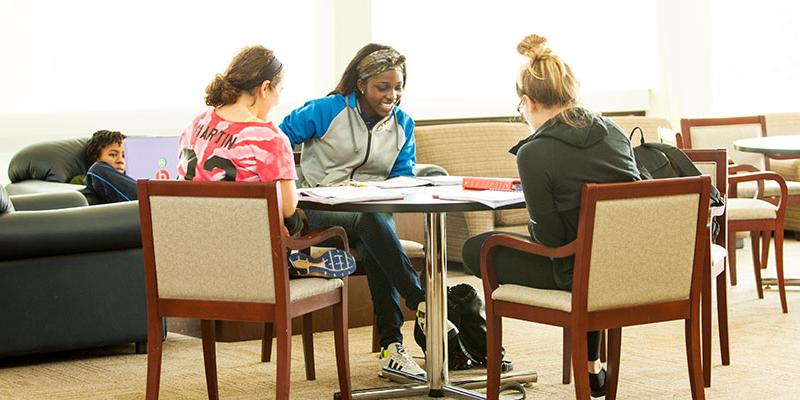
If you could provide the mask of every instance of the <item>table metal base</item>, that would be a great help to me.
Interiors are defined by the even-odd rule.
[[[762,286],[778,286],[777,278],[762,278]],[[785,278],[784,281],[785,286],[800,286],[800,279],[794,278]]]
[[[423,378],[398,371],[384,368],[383,375],[396,382],[409,382],[394,386],[356,390],[352,391],[352,398],[362,400],[402,398],[415,396],[444,397],[468,400],[485,400],[485,394],[468,390],[469,389],[486,388],[486,379],[485,375],[465,377],[453,380],[448,384],[443,385],[439,390],[431,389],[428,382]],[[509,383],[518,383],[526,386],[537,381],[538,377],[535,372],[512,372],[501,375],[501,385]],[[338,392],[333,395],[334,400],[340,400],[342,395]]]
[[[445,397],[460,399],[486,399],[484,394],[467,390],[467,388],[478,388],[486,386],[486,377],[480,377],[451,382],[448,377],[447,342],[447,289],[446,285],[447,269],[445,218],[445,212],[425,212],[426,259],[426,314],[427,318],[426,329],[426,366],[427,378],[423,378],[387,368],[383,368],[383,376],[404,383],[398,386],[371,389],[353,390],[352,399],[377,399],[402,398],[414,396]],[[525,384],[537,381],[536,372],[511,372],[501,376],[501,384],[510,383],[518,383]],[[340,393],[335,393],[334,399],[342,398]]]

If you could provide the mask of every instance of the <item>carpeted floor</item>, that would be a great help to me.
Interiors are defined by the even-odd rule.
[[[729,289],[731,366],[720,365],[715,321],[712,384],[705,392],[708,399],[795,399],[800,397],[800,345],[794,342],[800,335],[800,289],[790,288],[788,295],[790,314],[781,314],[776,288],[766,291],[764,300],[758,300],[755,291],[749,249],[738,250],[739,270],[739,285]],[[135,355],[132,345],[82,351],[0,360],[0,399],[144,399],[147,355]],[[682,322],[671,322],[624,329],[619,397],[626,399],[691,399],[689,391]],[[540,380],[528,388],[528,398],[569,399],[575,397],[572,385],[561,385],[561,331],[557,328],[506,319],[504,343],[509,359],[513,360],[517,370],[537,370]],[[260,342],[251,341],[235,343],[219,343],[217,348],[220,394],[224,399],[269,399],[274,397],[275,363],[260,364]],[[206,399],[206,395],[200,339],[170,334],[164,344],[161,399]],[[305,381],[300,338],[295,335],[293,342],[291,397],[295,399],[330,399],[338,389],[331,332],[315,334],[317,381]],[[369,352],[370,328],[350,329],[350,347],[352,380],[354,389],[392,385],[377,377],[378,361],[375,354]],[[789,239],[785,251],[787,276],[800,276],[800,242]],[[451,270],[450,282],[468,282],[480,288],[478,279]],[[408,346],[417,357],[422,354],[411,337],[412,323],[407,323],[404,330]],[[483,373],[480,369],[467,371],[467,375]],[[774,276],[772,265],[764,275]],[[461,371],[450,376],[465,375]]]

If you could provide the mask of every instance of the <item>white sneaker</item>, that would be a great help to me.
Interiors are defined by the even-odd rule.
[[[401,343],[397,342],[391,344],[386,348],[382,349],[379,355],[381,369],[379,373],[379,377],[384,377],[383,368],[385,367],[410,374],[425,377],[426,375],[426,371],[420,367],[414,359],[406,352]]]
[[[419,303],[416,312],[416,321],[422,332],[427,334],[426,327],[426,302],[424,301]],[[456,326],[449,320],[447,322],[447,327],[448,339],[452,339],[459,332]]]

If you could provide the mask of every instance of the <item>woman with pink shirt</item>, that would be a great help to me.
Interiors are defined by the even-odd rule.
[[[298,197],[295,182],[297,175],[295,170],[293,152],[288,138],[269,119],[269,113],[279,102],[282,89],[283,66],[272,51],[260,45],[243,48],[233,59],[224,74],[217,74],[207,87],[205,101],[209,108],[198,115],[182,133],[180,139],[180,161],[178,167],[179,179],[206,181],[277,182],[280,186],[285,224],[291,235],[299,232],[303,224],[297,212]],[[347,275],[355,271],[355,264],[350,255],[338,249],[327,253],[319,259],[308,259],[303,254],[295,253],[291,256],[292,270],[296,275],[335,277]],[[349,261],[342,267],[333,262],[338,251]]]

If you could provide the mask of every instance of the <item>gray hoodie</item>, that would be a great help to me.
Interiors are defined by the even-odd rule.
[[[529,231],[533,240],[549,247],[560,247],[576,239],[581,190],[584,183],[630,182],[640,179],[629,140],[618,125],[606,118],[592,114],[582,108],[571,110],[588,124],[578,128],[566,124],[559,115],[547,121],[534,133],[509,151],[517,156],[517,164],[530,218]],[[571,290],[574,257],[554,260],[554,278],[560,289]]]

